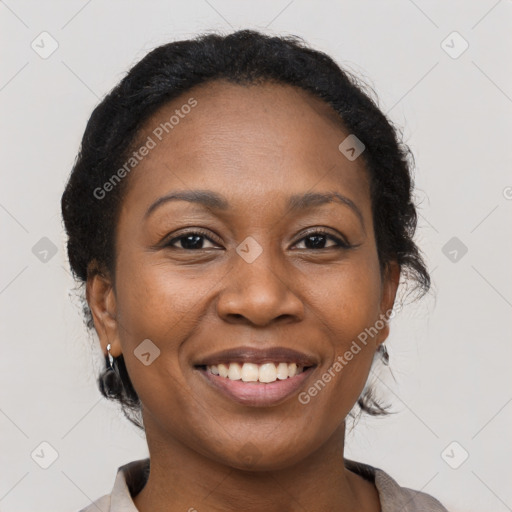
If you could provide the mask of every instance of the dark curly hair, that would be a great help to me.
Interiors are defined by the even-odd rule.
[[[79,152],[61,200],[62,215],[68,237],[67,251],[74,278],[83,286],[89,278],[97,273],[105,273],[115,283],[115,228],[128,177],[121,181],[105,198],[100,199],[92,192],[107,182],[133,151],[139,131],[145,121],[160,107],[197,85],[219,79],[242,85],[270,82],[294,86],[308,91],[328,104],[339,114],[342,126],[362,141],[365,147],[362,157],[369,176],[374,229],[381,272],[385,272],[393,259],[400,265],[401,275],[410,278],[422,295],[430,289],[430,277],[418,248],[413,240],[417,224],[417,212],[412,198],[413,186],[411,171],[415,158],[401,139],[402,134],[378,107],[375,92],[348,70],[343,70],[325,53],[312,49],[299,36],[268,36],[253,30],[240,30],[227,35],[204,33],[193,39],[168,43],[154,49],[135,65],[94,110],[87,124]],[[136,425],[143,429],[140,401],[132,385],[122,355],[114,360],[114,372],[104,372],[97,378],[102,394],[121,403],[124,414]],[[375,397],[372,389],[367,387],[358,400],[360,411],[375,415],[387,414],[388,405],[382,406]],[[81,297],[86,326],[91,332],[94,326],[90,309],[82,293]]]

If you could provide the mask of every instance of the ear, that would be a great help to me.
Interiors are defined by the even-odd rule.
[[[380,318],[385,324],[376,337],[377,346],[383,343],[389,335],[389,327],[388,320],[394,304],[399,283],[400,277],[400,266],[395,260],[388,263],[382,283],[381,291]]]
[[[118,357],[121,353],[121,346],[119,340],[119,334],[118,323],[116,319],[116,300],[114,288],[110,278],[105,270],[100,269],[95,260],[94,261],[88,265],[88,275],[86,285],[86,298],[93,317],[95,328],[99,338],[103,353],[107,354],[107,345],[111,343],[111,348],[110,352],[113,357]]]

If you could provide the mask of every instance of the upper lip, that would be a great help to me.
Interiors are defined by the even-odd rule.
[[[194,366],[209,366],[224,363],[236,362],[241,364],[246,363],[262,364],[272,362],[297,363],[298,366],[313,366],[317,364],[316,359],[312,356],[306,354],[289,348],[277,346],[263,349],[259,349],[247,346],[243,346],[235,348],[227,349],[204,357],[194,363]]]

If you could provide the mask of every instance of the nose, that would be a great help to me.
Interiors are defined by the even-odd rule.
[[[260,326],[265,326],[273,322],[299,322],[304,316],[304,305],[293,289],[292,280],[290,272],[284,270],[283,265],[278,263],[270,251],[263,251],[257,259],[249,263],[235,253],[234,260],[231,270],[225,278],[227,285],[221,292],[217,304],[217,312],[224,321],[231,323],[248,323]]]

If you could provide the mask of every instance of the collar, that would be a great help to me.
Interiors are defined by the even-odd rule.
[[[345,467],[351,471],[374,483],[377,489],[381,503],[382,512],[393,512],[398,509],[404,512],[448,512],[441,503],[434,498],[422,492],[402,487],[389,475],[381,469],[360,462],[344,459]],[[100,503],[106,512],[138,512],[132,499],[144,486],[149,475],[150,459],[146,458],[133,461],[119,467],[116,476],[114,486],[110,495],[104,496],[80,512],[93,512],[93,507]],[[103,506],[109,496],[109,508]]]

